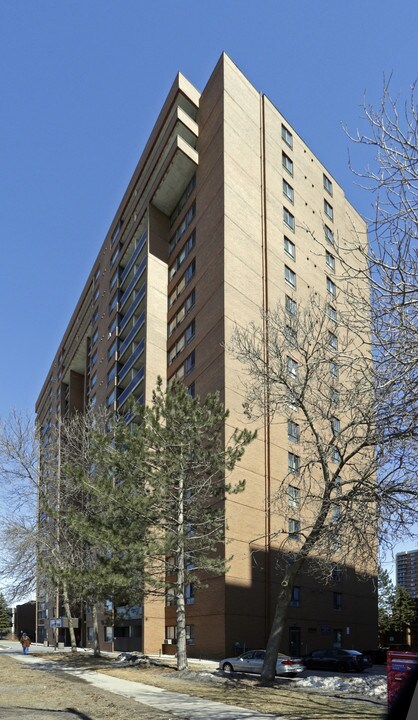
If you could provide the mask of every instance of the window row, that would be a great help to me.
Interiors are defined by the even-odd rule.
[[[195,365],[195,351],[191,351],[193,352],[187,357],[183,363],[176,372],[174,377],[179,380],[181,380],[189,374],[194,369]]]
[[[195,231],[193,231],[180,252],[177,256],[174,262],[169,269],[168,280],[170,282],[190,253],[194,247],[195,243]]]
[[[188,326],[184,332],[173,346],[168,352],[168,365],[171,365],[177,356],[183,351],[186,346],[193,338],[195,334],[195,321],[193,320]]]
[[[196,185],[196,175],[194,174],[187,186],[175,208],[170,217],[170,228],[179,216],[182,210],[185,206],[194,189]]]
[[[193,260],[187,268],[181,279],[172,292],[169,297],[169,308],[171,308],[174,303],[177,299],[182,293],[192,279],[195,273],[195,260]]]
[[[171,626],[166,626],[165,631],[165,640],[169,640],[172,643],[177,641],[177,625]],[[186,639],[189,644],[194,642],[195,638],[195,625],[186,625]]]
[[[290,607],[299,607],[301,604],[301,590],[300,586],[293,586],[289,603]],[[338,592],[333,592],[332,603],[334,610],[342,611],[342,593]]]
[[[183,220],[172,237],[169,242],[169,253],[170,255],[176,246],[180,241],[184,235],[195,216],[196,210],[196,204],[194,201],[193,203],[187,212]]]
[[[195,291],[194,288],[175,315],[172,319],[168,325],[168,337],[170,337],[176,329],[181,323],[193,307],[195,304]]]

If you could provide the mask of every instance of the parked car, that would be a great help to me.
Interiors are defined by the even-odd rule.
[[[316,650],[304,656],[303,661],[307,669],[316,669],[333,670],[339,672],[362,672],[367,668],[373,666],[369,657],[356,650],[339,649],[328,649]]]
[[[219,664],[219,669],[225,672],[248,672],[260,674],[263,666],[266,650],[253,650],[243,653],[237,657],[222,659]],[[284,654],[279,653],[277,658],[276,667],[276,675],[286,675],[291,677],[303,672],[305,668],[300,658],[292,658]]]

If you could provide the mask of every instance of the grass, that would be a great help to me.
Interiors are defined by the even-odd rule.
[[[364,720],[374,720],[383,719],[386,715],[386,706],[376,701],[362,698],[344,698],[321,691],[307,690],[295,686],[290,680],[278,677],[273,685],[264,686],[256,676],[243,676],[237,675],[227,676],[198,669],[190,661],[190,669],[179,673],[170,664],[154,661],[149,667],[129,666],[122,666],[106,656],[95,658],[91,654],[78,653],[74,655],[66,653],[55,653],[41,656],[46,660],[53,660],[67,665],[105,673],[123,679],[155,686],[172,691],[246,708],[255,711],[272,713],[288,720],[356,720],[360,717]]]

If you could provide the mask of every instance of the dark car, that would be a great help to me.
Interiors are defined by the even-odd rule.
[[[372,666],[370,658],[358,651],[338,648],[339,649],[328,649],[316,650],[303,657],[303,662],[307,669],[332,670],[339,672],[362,672],[367,668]]]

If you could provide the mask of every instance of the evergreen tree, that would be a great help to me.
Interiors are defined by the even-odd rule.
[[[9,612],[6,601],[4,595],[0,592],[0,638],[10,630],[10,617]]]
[[[398,585],[397,585],[393,601],[393,607],[392,612],[391,625],[395,630],[405,632],[414,622],[416,618],[416,607],[415,602],[404,588]]]
[[[240,492],[244,486],[243,480],[235,485],[228,484],[225,477],[232,471],[255,435],[247,430],[234,430],[229,439],[225,440],[225,425],[228,415],[217,394],[209,394],[203,402],[191,397],[183,384],[174,381],[164,393],[160,377],[150,406],[144,409],[143,421],[139,432],[144,439],[146,480],[145,484],[158,506],[159,517],[154,535],[160,557],[168,559],[168,577],[165,581],[167,591],[172,594],[176,607],[177,651],[177,666],[180,671],[187,667],[186,600],[195,587],[204,584],[209,575],[224,573],[227,564],[224,547],[225,533],[224,502],[226,494]]]
[[[389,631],[392,626],[392,618],[395,595],[395,588],[390,578],[388,571],[384,569],[379,564],[378,573],[378,612],[379,636],[381,636]]]

